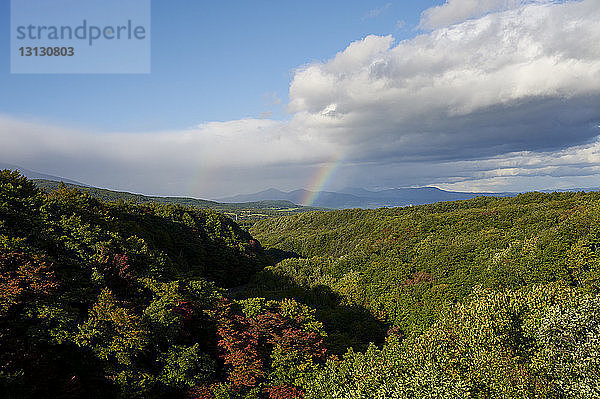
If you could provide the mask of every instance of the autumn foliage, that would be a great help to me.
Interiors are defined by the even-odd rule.
[[[48,295],[56,288],[58,284],[52,270],[52,265],[47,262],[43,256],[35,255],[30,256],[20,252],[0,252],[0,316],[6,315],[14,307],[25,302],[30,303],[41,297]]]
[[[275,386],[268,389],[269,399],[294,399],[296,398],[301,399],[303,396],[303,391],[295,387],[291,386],[283,385]]]
[[[219,344],[222,359],[228,368],[227,379],[236,390],[264,386],[267,381],[282,380],[290,384],[300,381],[301,376],[293,376],[286,381],[277,374],[277,367],[293,368],[309,371],[313,365],[325,361],[326,351],[323,341],[323,331],[311,324],[311,314],[294,302],[262,301],[258,299],[245,305],[255,305],[245,312],[236,308],[235,304],[225,300],[221,302],[217,313]],[[278,398],[286,392],[290,392],[291,398],[301,397],[301,390],[291,385],[282,384],[266,388],[265,392],[272,398]],[[292,307],[292,311],[286,313],[286,308]]]

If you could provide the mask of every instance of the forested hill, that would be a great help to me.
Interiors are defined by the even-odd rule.
[[[311,213],[262,221],[252,228],[251,232],[264,246],[294,253],[301,258],[284,260],[269,272],[279,277],[284,276],[297,285],[304,287],[327,287],[350,303],[365,306],[374,314],[408,334],[421,332],[432,324],[447,306],[467,297],[476,286],[517,289],[534,284],[561,281],[573,286],[599,287],[598,260],[600,256],[600,192],[586,193],[529,193],[510,198],[481,197],[476,199],[402,208],[367,210],[358,209]]]
[[[243,285],[267,264],[267,258],[259,243],[230,219],[217,212],[166,204],[105,203],[81,191],[62,188],[46,193],[17,173],[0,170],[0,398],[7,398],[158,398],[212,398],[214,391],[233,398],[254,391],[256,397],[269,397],[270,392],[300,392],[293,384],[325,358],[322,327],[307,308],[292,300],[280,301],[249,300],[234,303],[227,298],[222,288]]]
[[[586,193],[529,193],[510,198],[484,198],[404,208],[318,212],[262,221],[250,230],[265,245],[291,257],[258,274],[245,294],[279,298],[293,296],[315,307],[329,334],[334,352],[336,341],[354,346],[340,360],[329,360],[306,387],[306,397],[345,399],[374,398],[600,398],[600,192]],[[385,344],[364,349],[364,338],[376,339],[379,331],[365,317],[362,321],[338,309],[363,309],[389,326]]]
[[[167,204],[186,206],[191,206],[203,209],[212,209],[222,211],[230,211],[242,209],[291,211],[292,210],[310,211],[319,210],[324,210],[324,208],[300,206],[286,200],[266,200],[246,202],[228,203],[224,203],[208,200],[185,197],[176,197],[150,196],[119,191],[98,188],[70,183],[64,183],[41,179],[33,179],[32,182],[38,187],[50,191],[54,191],[60,189],[63,185],[68,188],[75,189],[89,193],[92,197],[110,202],[120,201],[132,201],[139,204],[153,202]]]
[[[32,181],[37,187],[50,192],[64,188],[74,189],[88,193],[91,197],[109,202],[127,201],[139,204],[155,203],[176,205],[206,209],[213,209],[234,218],[242,227],[248,229],[255,221],[267,218],[325,209],[325,208],[299,206],[287,200],[266,200],[249,202],[223,203],[207,200],[185,197],[174,197],[150,196],[75,184],[43,179],[33,179]]]

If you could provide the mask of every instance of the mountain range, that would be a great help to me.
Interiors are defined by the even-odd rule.
[[[463,192],[447,191],[434,187],[396,188],[380,190],[369,190],[362,188],[350,187],[335,191],[321,191],[317,192],[301,189],[286,192],[273,188],[249,194],[242,194],[215,199],[214,201],[191,198],[146,196],[96,188],[71,179],[38,172],[17,166],[0,162],[0,169],[6,169],[17,170],[26,177],[37,180],[39,185],[55,188],[50,182],[61,182],[92,190],[95,196],[105,200],[124,199],[132,199],[138,202],[145,202],[149,201],[177,203],[194,206],[214,208],[223,207],[229,209],[232,205],[257,209],[274,207],[279,209],[292,208],[297,204],[309,208],[302,211],[324,208],[336,209],[359,208],[371,209],[382,207],[392,207],[428,204],[443,201],[465,200],[481,196],[507,197],[516,195],[518,192],[502,192],[498,193],[484,192]],[[563,190],[541,190],[542,192],[565,191],[598,191],[600,188],[575,188]],[[285,204],[279,201],[288,201]]]
[[[24,176],[30,179],[37,179],[62,182],[76,185],[81,186],[87,186],[87,185],[71,179],[38,172],[34,171],[15,165],[0,162],[0,170],[7,169],[12,170],[16,170]]]
[[[452,192],[433,187],[421,187],[419,188],[400,188],[372,191],[361,188],[346,188],[337,192],[323,191],[317,192],[301,189],[285,192],[273,188],[255,193],[228,197],[218,199],[219,202],[243,202],[268,200],[287,200],[297,204],[339,209],[350,208],[370,208],[404,206],[425,204],[443,201],[465,200],[480,196],[512,196],[516,194],[507,192],[502,193]]]

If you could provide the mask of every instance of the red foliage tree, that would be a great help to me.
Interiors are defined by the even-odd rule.
[[[218,344],[222,351],[221,355],[226,365],[230,365],[231,369],[228,376],[228,380],[236,387],[251,387],[256,386],[261,379],[265,376],[264,363],[264,356],[261,356],[259,345],[260,332],[251,320],[239,314],[235,313],[230,302],[223,300],[220,304],[218,315],[218,334],[220,338]]]
[[[286,385],[280,385],[278,386],[271,387],[266,390],[269,396],[267,397],[270,399],[301,399],[303,396],[303,391],[295,387]]]
[[[58,285],[50,264],[47,263],[43,257],[35,255],[30,256],[22,253],[14,252],[2,252],[0,255],[0,316],[6,315],[13,307],[19,304],[32,303],[37,298],[50,294]]]
[[[248,318],[240,313],[236,312],[230,302],[223,300],[220,305],[217,318],[219,340],[218,344],[221,349],[221,356],[225,364],[229,366],[228,380],[234,388],[245,388],[255,387],[264,381],[269,371],[272,349],[277,346],[284,351],[297,351],[305,354],[308,358],[318,361],[325,360],[326,354],[322,337],[318,332],[305,330],[299,318],[287,317],[277,312],[280,310],[274,306],[269,307],[260,313]],[[269,397],[277,398],[284,397],[282,392],[298,392],[293,396],[286,396],[290,398],[300,397],[302,391],[294,387],[282,385],[278,388],[274,387],[268,392]]]
[[[200,386],[192,389],[187,392],[185,396],[186,399],[213,399],[215,398],[210,387],[206,386]]]

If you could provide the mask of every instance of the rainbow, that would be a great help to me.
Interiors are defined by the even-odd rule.
[[[313,178],[309,186],[306,196],[302,199],[301,204],[305,206],[311,206],[319,195],[319,194],[326,186],[333,177],[343,162],[343,155],[338,155],[329,162],[323,164],[319,169]]]

